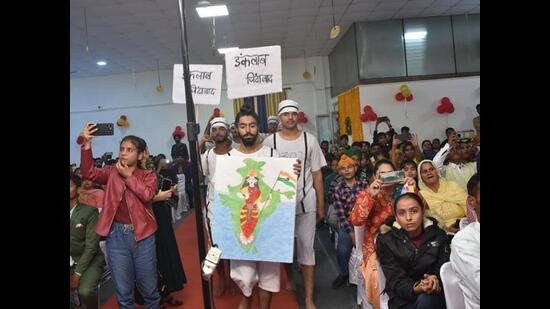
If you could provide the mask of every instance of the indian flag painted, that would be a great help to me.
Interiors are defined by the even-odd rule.
[[[296,186],[296,178],[292,175],[286,172],[282,171],[279,175],[277,179],[277,181],[279,181],[290,187],[295,188]]]

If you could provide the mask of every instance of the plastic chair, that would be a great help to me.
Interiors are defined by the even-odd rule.
[[[101,285],[102,285],[108,282],[111,278],[111,272],[109,268],[110,267],[105,266],[104,270],[97,285],[98,309],[102,308],[101,307]]]
[[[377,258],[377,264],[378,278],[380,293],[380,309],[389,309],[388,305],[389,297],[387,293],[383,293],[386,283],[386,279],[379,261]]]
[[[450,262],[445,262],[442,266],[440,270],[440,275],[444,291],[445,298],[447,309],[465,309],[465,301],[463,293],[459,285],[460,280],[456,274]]]

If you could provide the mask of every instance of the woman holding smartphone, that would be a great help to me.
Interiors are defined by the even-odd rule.
[[[120,144],[119,153],[120,158],[115,166],[95,167],[91,147],[94,134],[97,130],[95,124],[87,123],[80,135],[83,143],[81,149],[81,172],[83,177],[97,183],[105,186],[103,208],[96,225],[96,233],[106,238],[106,253],[114,284],[119,308],[134,308],[134,284],[136,280],[143,296],[146,309],[154,309],[159,308],[161,299],[157,289],[157,263],[155,239],[155,233],[157,225],[152,209],[152,201],[157,192],[157,177],[154,171],[145,168],[147,144],[142,138],[130,135],[123,138]]]
[[[379,302],[378,275],[376,271],[376,259],[374,239],[380,227],[389,216],[393,215],[393,202],[401,193],[403,186],[396,184],[384,184],[380,178],[381,174],[395,171],[395,167],[391,161],[383,159],[377,162],[374,167],[374,172],[373,181],[368,188],[360,192],[356,199],[356,201],[350,216],[350,221],[352,225],[365,227],[362,248],[363,260],[360,266],[365,278],[365,282],[367,299],[374,308],[379,308]],[[416,183],[413,178],[405,177],[404,182],[408,187],[416,188]]]

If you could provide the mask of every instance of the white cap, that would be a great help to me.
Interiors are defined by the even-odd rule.
[[[280,102],[278,106],[278,114],[281,115],[282,113],[289,112],[299,112],[299,107],[298,103],[292,100],[287,99]]]
[[[224,117],[214,117],[210,122],[210,130],[215,127],[220,127],[222,126],[226,128],[227,129],[229,129],[229,126],[227,122]]]
[[[279,120],[277,116],[272,116],[274,115],[270,116],[269,116],[267,120],[268,125],[270,123],[274,123],[278,124],[279,122]]]

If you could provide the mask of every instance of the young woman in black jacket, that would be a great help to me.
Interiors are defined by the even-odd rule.
[[[424,204],[419,196],[413,193],[407,193],[400,196],[394,203],[394,210],[395,218],[390,218],[380,229],[376,242],[377,255],[383,272],[386,278],[386,286],[380,288],[387,292],[389,297],[389,309],[440,309],[445,308],[445,301],[440,278],[440,266],[449,260],[450,251],[447,236],[444,230],[438,227],[438,223],[435,219],[425,216]]]

